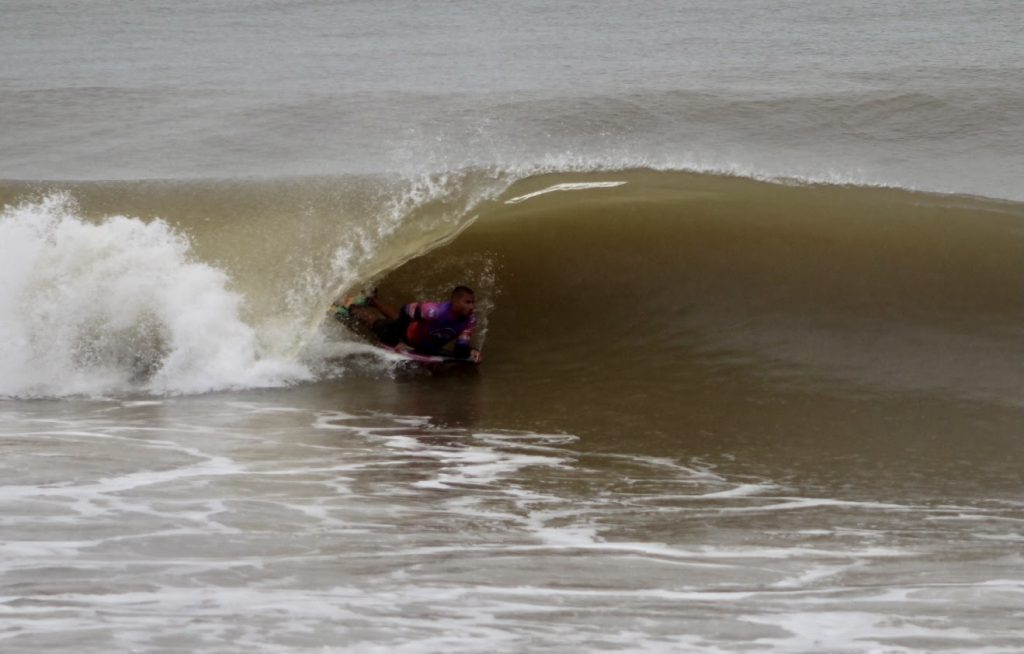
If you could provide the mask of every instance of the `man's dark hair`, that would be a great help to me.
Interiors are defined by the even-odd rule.
[[[466,295],[475,295],[474,291],[470,288],[466,286],[461,285],[456,287],[452,290],[451,297],[453,298],[460,297]]]

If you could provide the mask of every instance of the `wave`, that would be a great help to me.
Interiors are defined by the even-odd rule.
[[[1024,204],[863,186],[761,181],[739,176],[644,168],[567,169],[561,161],[524,171],[473,169],[412,179],[377,176],[229,181],[0,184],[0,252],[6,261],[0,301],[0,395],[24,397],[117,392],[177,393],[292,383],[325,374],[323,360],[344,351],[347,335],[324,320],[323,308],[340,292],[374,283],[394,302],[442,295],[456,282],[477,286],[489,368],[520,382],[587,374],[596,393],[622,390],[622,383],[679,385],[689,362],[732,367],[776,384],[827,383],[863,392],[926,392],[1018,404],[1024,380],[1016,362],[1024,352]],[[610,368],[616,372],[603,388],[600,376]]]
[[[378,283],[400,299],[439,294],[457,279],[479,285],[494,304],[488,316],[487,346],[493,357],[529,362],[533,373],[569,380],[584,370],[594,377],[609,374],[609,395],[630,379],[641,389],[660,384],[686,389],[693,361],[736,368],[774,384],[824,384],[858,393],[926,392],[1019,405],[1024,376],[1019,364],[1024,346],[1024,207],[1014,203],[868,187],[764,182],[738,177],[649,170],[621,170],[598,173],[542,175],[519,181],[481,211],[478,219],[455,241],[398,267]]]

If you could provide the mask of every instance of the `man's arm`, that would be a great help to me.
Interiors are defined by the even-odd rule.
[[[471,341],[473,332],[476,326],[475,316],[466,328],[461,332],[457,338],[453,353],[458,358],[467,358],[475,363],[481,361],[481,354],[479,350],[471,347]]]

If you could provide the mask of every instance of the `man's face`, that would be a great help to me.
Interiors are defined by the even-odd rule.
[[[464,294],[454,297],[452,300],[452,310],[457,316],[465,318],[474,313],[475,307],[475,296],[472,294]]]

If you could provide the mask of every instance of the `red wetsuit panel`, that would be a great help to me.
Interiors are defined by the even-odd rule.
[[[435,302],[408,303],[401,308],[411,322],[406,330],[405,341],[419,351],[432,353],[438,351],[450,342],[456,340],[456,352],[463,351],[468,353],[472,334],[476,326],[475,314],[465,318],[452,315],[450,302],[439,303]]]

